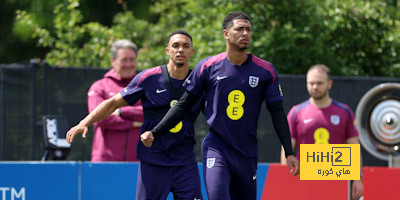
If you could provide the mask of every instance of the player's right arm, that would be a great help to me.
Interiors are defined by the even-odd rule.
[[[79,124],[73,127],[67,132],[67,136],[66,138],[68,143],[71,143],[76,135],[78,134],[82,134],[83,139],[84,137],[85,139],[88,131],[88,127],[92,125],[96,122],[100,121],[106,118],[118,108],[123,107],[121,106],[127,105],[127,102],[122,98],[121,94],[117,93],[119,94],[115,95],[111,98],[106,100],[101,103],[91,112],[82,120],[81,120]]]

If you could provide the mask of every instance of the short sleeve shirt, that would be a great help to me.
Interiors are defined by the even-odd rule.
[[[288,121],[292,139],[296,139],[297,155],[299,159],[300,151],[300,144],[344,144],[348,138],[359,136],[355,124],[354,115],[350,108],[345,104],[333,100],[331,105],[325,108],[319,108],[312,104],[308,100],[293,107],[288,114]]]
[[[207,122],[211,129],[212,133],[218,135],[222,140],[225,146],[232,148],[241,154],[242,156],[251,157],[257,156],[258,152],[257,141],[257,125],[262,103],[265,100],[267,104],[278,101],[282,101],[283,97],[280,87],[277,73],[272,64],[253,55],[249,54],[249,60],[240,66],[232,64],[227,58],[225,52],[220,54],[204,59],[198,63],[193,71],[183,85],[190,92],[198,96],[205,95],[206,104],[204,112]]]

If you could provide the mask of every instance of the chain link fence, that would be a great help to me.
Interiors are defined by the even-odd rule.
[[[46,115],[58,115],[67,116],[70,126],[75,125],[88,114],[87,103],[87,92],[91,84],[102,77],[108,69],[90,68],[80,68],[49,66],[45,63],[33,63],[21,64],[0,65],[0,160],[4,161],[35,160],[40,160],[44,153],[42,118]],[[368,77],[333,77],[333,87],[331,91],[331,97],[349,105],[354,112],[362,96],[371,88],[381,83],[388,82],[400,82],[400,78]],[[258,134],[259,144],[259,162],[279,162],[280,156],[280,143],[274,131],[270,117],[265,105],[263,105],[259,120]],[[284,96],[284,106],[286,114],[293,105],[300,103],[308,98],[306,87],[305,75],[291,75],[281,74],[280,78]],[[86,161],[90,160],[90,156],[93,130],[91,129],[87,139],[76,139],[71,147],[71,152],[67,160],[79,160]],[[199,115],[195,125],[197,142],[195,149],[197,160],[201,162],[201,141],[209,131],[203,115]],[[362,148],[364,166],[386,166],[387,162],[375,158]]]

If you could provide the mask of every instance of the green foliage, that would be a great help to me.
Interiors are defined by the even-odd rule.
[[[17,27],[23,27],[32,32],[32,38],[38,38],[38,45],[50,48],[50,52],[46,55],[46,59],[50,65],[65,66],[78,66],[109,67],[111,58],[110,49],[112,43],[116,40],[124,38],[129,39],[140,45],[142,40],[144,30],[147,28],[147,21],[135,19],[132,12],[126,12],[117,14],[114,18],[114,24],[110,27],[108,27],[96,22],[82,23],[83,17],[81,13],[78,9],[79,5],[79,0],[68,0],[68,4],[60,4],[55,7],[54,12],[54,35],[50,35],[50,31],[42,28],[32,20],[32,16],[25,11],[17,11]]]
[[[394,12],[399,12],[382,1],[376,1],[370,2],[362,0],[343,1],[333,0],[326,1],[306,0],[300,0],[284,1],[272,0],[265,4],[254,4],[254,1],[244,0],[247,5],[243,10],[251,14],[254,29],[253,42],[253,53],[273,63],[280,73],[305,73],[309,66],[318,63],[328,64],[335,75],[400,76],[398,54],[400,49],[399,36],[399,19]]]
[[[333,39],[326,40],[326,44],[337,58],[336,63],[341,68],[336,68],[336,73],[341,74],[366,75],[396,76],[400,75],[398,66],[400,63],[398,57],[400,47],[399,38],[399,19],[393,19],[390,15],[389,8],[387,4],[383,2],[376,2],[354,1],[345,4],[340,2],[329,2],[327,6],[332,8],[326,14],[325,18],[331,18],[331,29],[329,36]]]
[[[400,46],[400,29],[399,12],[393,3],[389,4],[382,0],[367,1],[363,0],[342,1],[338,0],[321,1],[317,0],[293,0],[289,1],[273,0],[268,1],[254,0],[201,0],[197,1],[185,0],[172,1],[164,0],[156,1],[150,8],[148,21],[139,20],[134,17],[132,13],[127,11],[120,13],[114,17],[114,23],[110,28],[95,22],[82,24],[82,16],[78,9],[79,0],[70,0],[68,5],[62,4],[56,7],[54,25],[56,35],[52,35],[29,19],[29,14],[23,11],[17,13],[17,22],[26,26],[28,30],[32,30],[32,37],[39,38],[39,45],[51,47],[46,57],[50,64],[65,66],[92,66],[109,67],[109,48],[112,42],[120,38],[129,38],[140,46],[138,61],[139,68],[147,68],[166,63],[168,59],[164,50],[169,33],[178,29],[183,29],[192,34],[195,51],[192,61],[191,67],[205,57],[219,53],[225,50],[225,41],[222,36],[221,29],[223,19],[227,13],[237,10],[242,10],[249,14],[252,20],[253,32],[252,45],[249,51],[257,56],[273,63],[280,73],[304,74],[310,65],[318,63],[324,63],[330,67],[334,75],[400,76],[400,62],[398,57]]]
[[[159,17],[156,23],[150,25],[149,30],[151,36],[147,38],[140,52],[143,56],[139,56],[139,61],[147,68],[166,63],[168,59],[164,49],[167,45],[167,38],[170,33],[179,29],[183,29],[189,32],[192,36],[195,53],[191,60],[191,67],[193,68],[196,63],[205,57],[225,51],[225,41],[222,36],[222,22],[226,14],[229,10],[233,11],[229,2],[226,4],[221,1],[192,1],[186,0],[171,2],[167,0],[162,0],[153,5],[151,12],[155,15]],[[205,10],[198,8],[208,8]]]

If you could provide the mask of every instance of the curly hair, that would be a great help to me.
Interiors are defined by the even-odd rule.
[[[241,11],[236,11],[228,14],[225,18],[223,22],[223,29],[227,29],[233,25],[233,21],[237,19],[244,19],[250,21],[250,17],[245,13]]]

